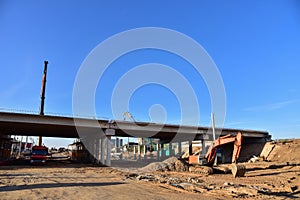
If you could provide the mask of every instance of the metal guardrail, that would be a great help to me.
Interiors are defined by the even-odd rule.
[[[45,112],[45,115],[51,116],[64,117],[76,117],[89,119],[104,120],[113,120],[108,117],[102,116],[96,116],[80,115],[75,115],[68,113],[63,113],[49,112]],[[39,111],[35,110],[15,109],[17,108],[1,108],[0,106],[0,112],[14,113],[19,114],[34,114],[39,115]]]

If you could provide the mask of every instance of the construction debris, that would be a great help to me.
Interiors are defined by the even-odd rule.
[[[264,160],[268,160],[268,158],[270,154],[274,148],[275,147],[275,143],[273,142],[269,142],[265,144],[263,149],[260,155],[260,157],[264,159]]]
[[[211,167],[205,166],[190,166],[189,168],[189,172],[199,174],[206,174],[208,175],[213,174],[213,169]]]
[[[258,157],[254,155],[253,156],[251,159],[250,158],[248,162],[249,162],[252,163],[250,162],[254,163],[262,160],[261,159],[261,158]]]

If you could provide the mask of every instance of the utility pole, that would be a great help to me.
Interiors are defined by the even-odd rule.
[[[217,140],[216,139],[215,130],[215,121],[214,114],[212,111],[211,116],[212,127],[213,137],[213,141]],[[214,161],[214,166],[218,165],[217,164],[217,154]]]
[[[41,100],[40,111],[40,115],[43,116],[44,114],[44,109],[45,95],[46,83],[47,69],[48,61],[44,61],[44,71],[42,80],[41,95]],[[39,136],[39,146],[42,146],[42,136]]]
[[[216,140],[215,129],[215,123],[214,114],[212,111],[211,116],[212,129],[213,135],[213,140],[215,141]]]

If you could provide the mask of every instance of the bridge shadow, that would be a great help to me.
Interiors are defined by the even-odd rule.
[[[300,172],[300,170],[296,169],[290,169],[293,167],[298,166],[300,166],[300,164],[298,163],[288,163],[286,164],[273,164],[267,167],[256,167],[248,169],[247,170],[248,172],[255,171],[263,171],[272,169],[276,170],[277,169],[282,169],[286,167],[292,167],[290,168],[288,169],[280,171],[273,171],[266,173],[257,174],[253,175],[247,175],[247,177],[267,176],[273,175],[277,175],[287,173],[296,172],[294,173]]]
[[[269,196],[273,196],[280,197],[284,199],[288,198],[291,199],[299,199],[298,193],[299,194],[300,194],[300,190],[299,192],[292,193],[288,192],[264,192],[260,191],[259,193],[261,193]]]
[[[300,170],[288,170],[284,171],[276,172],[265,173],[253,175],[247,175],[247,177],[251,177],[264,176],[278,175],[287,173],[300,172]]]
[[[260,170],[273,169],[278,169],[286,167],[291,167],[300,166],[300,163],[286,163],[282,164],[273,164],[269,166],[265,167],[253,167],[249,169],[246,170],[248,171],[256,171]]]
[[[127,184],[123,182],[95,182],[91,182],[89,183],[49,183],[35,184],[29,185],[11,186],[4,186],[0,187],[0,192],[14,191],[36,189],[51,188],[70,187],[94,187],[107,186],[111,186],[116,185]]]
[[[29,178],[43,178],[47,179],[51,178],[70,179],[96,179],[94,178],[101,179],[109,179],[117,178],[114,176],[86,176],[82,177],[74,176],[64,176],[58,175],[60,176],[52,175],[51,177],[51,173],[49,176],[42,176],[30,174],[0,174],[0,178],[3,177],[13,177],[14,179]]]
[[[56,161],[50,160],[52,161],[48,161],[45,165],[32,165],[28,162],[30,161],[15,162],[11,162],[6,165],[2,166],[0,166],[0,170],[14,170],[28,168],[76,168],[95,167],[106,167],[105,165],[88,163],[83,163],[68,161]]]

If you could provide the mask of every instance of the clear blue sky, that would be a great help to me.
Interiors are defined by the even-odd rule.
[[[73,85],[81,63],[94,47],[109,37],[125,30],[142,27],[163,27],[181,32],[191,37],[204,47],[217,65],[223,79],[226,91],[227,101],[226,127],[267,130],[276,138],[299,138],[300,131],[300,4],[298,0],[266,1],[195,1],[110,1],[20,1],[0,0],[0,108],[24,110],[38,112],[40,101],[40,90],[44,59],[49,61],[45,113],[72,114],[72,99]],[[209,125],[211,112],[209,94],[201,77],[194,76],[194,71],[185,61],[169,53],[152,50],[131,52],[117,60],[106,74],[103,80],[105,84],[98,88],[96,99],[96,108],[98,117],[113,119],[110,107],[110,93],[117,80],[127,71],[137,65],[152,62],[165,64],[179,71],[190,81],[201,103],[201,125]],[[180,123],[180,108],[175,96],[166,89],[155,85],[148,85],[136,91],[130,102],[130,111],[135,118],[141,121],[149,121],[148,109],[154,104],[162,104],[168,114],[167,123]],[[60,141],[47,139],[48,145],[61,145]],[[120,111],[120,120],[124,111]]]

